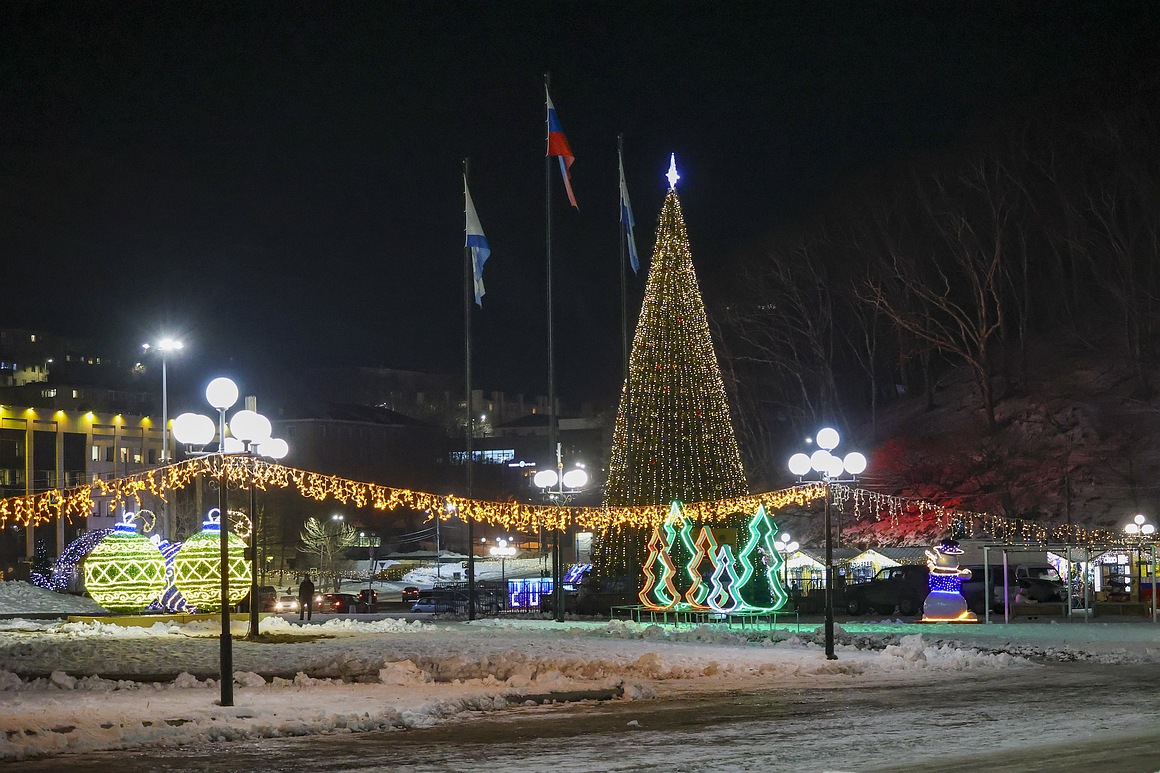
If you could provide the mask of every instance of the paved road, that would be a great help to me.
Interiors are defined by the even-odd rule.
[[[193,749],[171,749],[95,754],[18,764],[22,771],[59,771],[65,767],[109,773],[140,771],[200,771],[270,773],[277,771],[359,771],[553,773],[633,771],[945,771],[1160,771],[1160,668],[1060,662],[1040,669],[979,677],[966,672],[962,681],[915,686],[848,689],[800,689],[711,695],[665,700],[575,704],[541,708],[517,708],[485,716],[465,717],[431,729],[215,744]]]

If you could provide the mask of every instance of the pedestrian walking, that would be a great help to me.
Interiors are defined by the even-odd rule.
[[[300,605],[300,620],[310,620],[312,615],[312,610],[314,594],[314,586],[309,576],[305,576],[299,586],[298,592]]]

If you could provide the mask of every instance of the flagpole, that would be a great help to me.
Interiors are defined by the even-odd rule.
[[[627,267],[626,262],[627,224],[624,217],[622,203],[620,222],[620,274],[621,296],[623,360],[623,380],[627,384],[628,376],[629,354],[627,311]],[[623,169],[623,134],[618,134],[618,158],[620,162],[620,169]]]
[[[470,499],[473,495],[473,423],[471,355],[472,351],[472,312],[471,307],[473,299],[474,279],[471,248],[467,244],[467,216],[466,206],[469,171],[469,158],[463,161],[465,224],[464,257],[463,271],[464,279],[464,326],[465,420],[466,461],[466,498]],[[469,514],[463,514],[467,527],[468,554],[467,569],[468,595],[468,620],[474,620],[476,611],[476,594],[474,548],[474,520]]]
[[[548,334],[547,338],[548,354],[548,395],[549,409],[548,420],[549,460],[555,461],[557,452],[557,418],[554,349],[553,290],[553,272],[551,228],[552,220],[551,195],[552,156],[545,154],[545,206],[547,317]],[[559,529],[553,531],[553,603],[556,620],[563,621],[563,605],[560,542]],[[545,140],[547,144],[550,129],[547,112],[547,106],[545,103]],[[544,82],[546,97],[550,84],[550,73],[544,72]]]

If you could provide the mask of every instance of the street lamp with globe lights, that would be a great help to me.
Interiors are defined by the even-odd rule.
[[[272,425],[268,418],[254,410],[244,409],[236,412],[229,422],[231,434],[243,445],[243,452],[249,456],[250,467],[249,486],[249,513],[251,521],[251,585],[249,606],[250,624],[248,639],[256,640],[259,635],[258,604],[258,575],[257,544],[260,525],[257,518],[255,481],[259,457],[264,456],[277,460],[285,457],[290,449],[284,440],[272,437]]]
[[[508,608],[509,596],[506,580],[506,559],[517,555],[517,549],[510,537],[497,539],[497,544],[489,548],[489,554],[493,557],[498,557],[501,561],[501,584],[504,594],[504,609]]]
[[[1156,528],[1154,524],[1150,523],[1143,514],[1137,514],[1132,521],[1124,526],[1124,533],[1137,540],[1137,556],[1141,555],[1144,542],[1150,542],[1151,566],[1151,594],[1152,616],[1153,623],[1157,623],[1157,602],[1156,571],[1157,555],[1155,537]]]
[[[542,490],[546,499],[559,506],[567,504],[588,484],[589,476],[580,464],[565,472],[562,457],[562,444],[556,443],[556,468],[541,470],[533,476],[533,485]],[[563,562],[560,553],[560,532],[556,529],[553,533],[553,602],[556,622],[564,622],[563,571]]]
[[[824,428],[816,434],[815,442],[817,449],[812,454],[798,453],[791,456],[788,464],[790,471],[801,479],[812,471],[819,474],[824,484],[825,574],[825,653],[827,659],[837,659],[834,650],[833,589],[833,537],[831,525],[831,483],[843,481],[842,476],[848,473],[852,480],[866,469],[867,461],[864,455],[858,452],[851,452],[842,457],[832,453],[840,441],[839,433],[831,428]]]
[[[774,543],[774,548],[781,554],[783,559],[782,566],[783,576],[782,581],[783,587],[787,585],[788,575],[788,569],[787,565],[788,557],[799,549],[799,543],[793,540],[789,533],[781,532],[776,537]]]
[[[250,410],[238,411],[229,427],[236,434],[226,437],[226,413],[238,400],[239,392],[235,382],[220,376],[211,381],[205,391],[207,402],[219,413],[216,432],[213,420],[205,415],[190,413],[179,414],[174,423],[174,437],[178,442],[201,448],[212,442],[216,433],[219,459],[218,508],[221,514],[228,514],[227,499],[226,454],[245,453],[251,455],[255,465],[259,446],[265,455],[280,459],[289,450],[284,441],[271,438],[269,420]],[[232,642],[230,628],[228,529],[227,517],[223,515],[220,531],[221,628],[219,673],[221,685],[220,705],[233,706]],[[257,627],[256,615],[257,577],[255,570],[256,549],[256,528],[251,524],[251,635],[256,635]],[[254,475],[250,474],[251,522],[254,517]]]

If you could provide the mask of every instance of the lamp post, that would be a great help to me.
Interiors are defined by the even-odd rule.
[[[513,557],[517,554],[517,549],[514,544],[508,544],[515,541],[509,538],[499,538],[496,545],[489,548],[489,554],[493,557],[499,557],[501,561],[501,585],[504,595],[504,608],[508,608],[508,598],[509,596],[506,581],[506,558]]]
[[[226,462],[225,456],[229,451],[226,441],[226,411],[236,403],[239,394],[236,384],[228,378],[220,377],[210,382],[205,391],[207,402],[218,411],[219,501],[218,507],[221,519],[220,536],[221,631],[219,652],[220,706],[233,706],[232,643],[230,631],[230,618],[228,556],[228,524]],[[199,414],[185,413],[175,420],[175,436],[178,441],[193,445],[203,446],[212,441],[214,436],[213,419]]]
[[[1157,623],[1157,601],[1156,572],[1157,556],[1155,536],[1156,526],[1150,523],[1144,515],[1138,513],[1131,522],[1124,526],[1125,533],[1137,540],[1137,555],[1140,556],[1146,539],[1150,544],[1150,567],[1152,619],[1153,623]]]
[[[825,574],[825,654],[827,659],[837,659],[834,650],[833,587],[833,535],[831,525],[831,483],[844,482],[841,477],[845,473],[856,476],[864,471],[867,465],[866,457],[858,452],[850,452],[843,458],[832,453],[841,440],[838,432],[831,428],[824,428],[817,433],[815,440],[817,450],[810,455],[799,453],[792,455],[788,463],[790,471],[801,479],[812,471],[819,473],[824,484]]]
[[[533,485],[542,489],[545,497],[558,506],[566,505],[588,482],[588,474],[580,464],[564,473],[561,443],[556,443],[556,469],[548,469],[537,472],[533,479]],[[563,576],[562,559],[560,552],[560,532],[556,529],[553,533],[554,542],[553,549],[553,603],[556,622],[564,622],[564,601],[562,583]]]
[[[788,569],[786,565],[789,555],[797,551],[800,547],[799,543],[793,540],[789,533],[781,532],[776,537],[774,543],[774,548],[781,554],[783,559],[782,570],[783,575],[782,582],[784,587],[787,583],[788,579]]]
[[[249,457],[249,511],[251,522],[251,583],[249,607],[250,625],[247,638],[254,641],[259,637],[258,602],[258,571],[257,548],[259,529],[256,506],[255,481],[259,456],[266,456],[276,459],[284,458],[289,449],[286,441],[272,437],[272,425],[268,418],[254,410],[244,409],[235,413],[229,424],[231,434],[243,444],[244,450]]]
[[[158,342],[155,348],[160,356],[162,368],[162,403],[163,421],[162,448],[159,463],[165,465],[171,462],[168,421],[167,356],[169,352],[183,350],[183,342],[169,337],[163,337]],[[163,509],[165,533],[172,541],[174,537],[175,527],[171,522],[171,515],[168,500],[163,498]],[[148,343],[143,343],[142,348],[147,354],[152,346]]]
[[[161,464],[166,464],[172,461],[170,454],[170,445],[168,439],[167,373],[167,354],[172,351],[179,351],[183,349],[183,341],[165,337],[158,341],[156,347],[151,347],[149,343],[142,344],[142,348],[147,352],[152,348],[156,349],[160,356],[162,367],[163,433],[163,446],[160,460]]]

